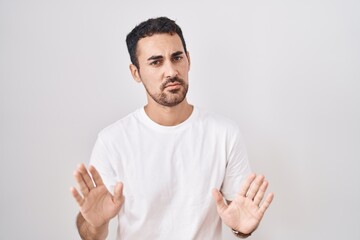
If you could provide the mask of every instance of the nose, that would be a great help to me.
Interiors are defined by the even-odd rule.
[[[178,75],[178,72],[176,68],[172,62],[170,61],[166,63],[164,67],[165,67],[164,72],[165,78],[172,78]]]

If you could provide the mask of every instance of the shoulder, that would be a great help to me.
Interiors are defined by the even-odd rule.
[[[129,130],[133,128],[137,125],[138,121],[139,109],[138,109],[124,117],[117,121],[109,125],[103,129],[98,133],[98,137],[102,139],[112,139],[124,133],[124,130]]]
[[[221,130],[225,130],[231,132],[237,132],[239,131],[239,127],[237,123],[233,120],[229,118],[219,114],[209,111],[199,108],[198,107],[198,111],[199,121],[211,127]]]

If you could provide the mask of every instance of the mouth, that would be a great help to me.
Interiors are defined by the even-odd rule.
[[[167,88],[176,88],[182,86],[179,82],[174,82],[169,84],[168,84],[164,87]]]
[[[166,87],[169,87],[181,85],[180,83],[173,83],[166,85]]]
[[[181,87],[185,87],[186,84],[185,84],[184,80],[178,77],[175,77],[168,79],[162,84],[161,89],[162,90],[172,90],[176,91],[180,89]]]

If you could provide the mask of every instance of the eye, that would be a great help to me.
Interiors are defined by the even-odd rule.
[[[161,61],[159,60],[155,60],[149,63],[151,64],[149,65],[156,66],[160,65]]]
[[[175,56],[174,58],[173,56],[173,61],[176,62],[177,62],[183,59],[183,57],[181,56]]]
[[[172,61],[175,62],[179,62],[184,58],[181,56],[176,56],[172,58]]]

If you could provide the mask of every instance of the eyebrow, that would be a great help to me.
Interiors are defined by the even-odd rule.
[[[175,57],[183,54],[183,52],[182,51],[178,51],[174,53],[170,56]]]
[[[156,60],[162,59],[164,57],[161,55],[154,55],[150,57],[147,59],[147,61]],[[176,52],[171,54],[171,57],[175,57],[183,54],[183,53],[182,51],[178,51]]]
[[[163,58],[163,56],[161,55],[155,55],[153,56],[152,56],[146,60],[150,61],[153,60],[158,60]]]

